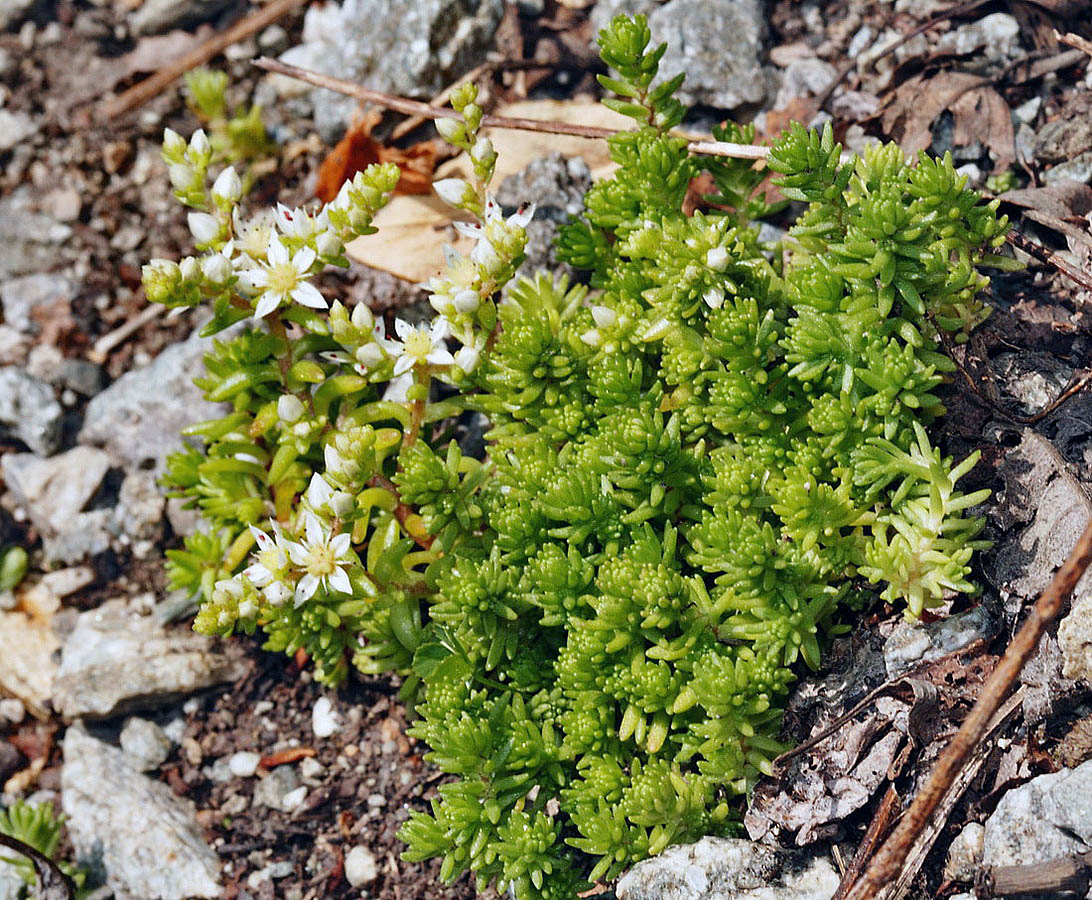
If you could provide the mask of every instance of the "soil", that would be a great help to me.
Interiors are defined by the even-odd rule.
[[[187,703],[185,740],[158,773],[176,792],[194,801],[211,845],[224,861],[225,898],[336,898],[362,896],[344,880],[344,853],[358,843],[372,849],[379,875],[365,890],[373,900],[443,900],[476,896],[468,878],[446,888],[438,884],[438,865],[404,862],[396,832],[412,809],[425,808],[439,777],[422,759],[424,749],[406,735],[408,715],[393,679],[353,677],[336,699],[345,722],[331,738],[316,743],[310,713],[322,691],[306,670],[243,639],[250,673],[239,683]],[[73,267],[82,289],[73,303],[47,312],[38,340],[82,359],[96,342],[146,307],[139,266],[152,257],[178,258],[190,250],[191,236],[157,155],[164,126],[188,134],[198,125],[176,84],[117,122],[100,121],[94,104],[110,85],[118,92],[147,73],[148,67],[133,69],[133,52],[151,46],[128,34],[124,5],[65,2],[39,3],[29,25],[0,35],[0,47],[17,61],[0,90],[4,109],[32,116],[40,135],[0,155],[0,198],[21,190],[72,227],[72,237],[56,250],[50,268]],[[989,298],[996,311],[969,344],[954,351],[964,369],[945,390],[941,447],[956,458],[981,449],[984,461],[968,477],[964,490],[1003,487],[997,471],[1018,435],[1020,408],[996,363],[1004,354],[1036,352],[1080,372],[1092,356],[1092,338],[1081,292],[1052,268],[1034,265],[1024,273],[996,277]],[[551,62],[539,68],[492,72],[489,96],[495,101],[539,93],[562,97],[593,88],[586,3],[546,1],[541,14],[518,14],[511,7],[496,40],[504,60],[534,56]],[[889,28],[906,35],[922,21],[901,3],[845,0],[822,4],[778,0],[769,4],[770,46],[789,56],[802,47],[841,70],[855,34]],[[1089,16],[1051,15],[1052,2],[988,3],[925,33],[922,48],[885,75],[849,67],[842,84],[852,90],[884,97],[913,75],[944,65],[930,51],[941,35],[991,12],[1012,11],[1042,53],[1054,52],[1052,30],[1088,30]],[[268,754],[293,746],[318,763],[303,805],[290,814],[254,805],[255,779],[214,780],[209,761],[246,749]],[[268,127],[283,138],[279,166],[257,185],[261,198],[294,204],[308,200],[327,147],[282,108],[265,112]],[[160,557],[140,560],[112,553],[97,560],[94,585],[66,600],[66,607],[86,610],[109,598],[166,589]],[[1080,108],[1092,98],[1081,69],[1071,68],[1019,83],[1009,72],[990,77],[1010,109],[1040,96],[1039,127],[1059,110]],[[103,368],[111,380],[192,331],[192,316],[157,317],[110,351]],[[324,277],[328,294],[366,299],[376,311],[388,312],[416,301],[411,284],[355,265],[348,273]],[[59,788],[58,722],[24,724],[3,738],[28,760],[45,760],[34,786]],[[1086,452],[1092,427],[1076,427],[1065,405],[1034,424],[1086,484],[1092,483]],[[251,43],[213,61],[229,73],[233,102],[248,99],[260,77],[250,61],[258,49]],[[950,838],[961,822],[988,812],[998,795],[983,784],[953,813]],[[935,896],[948,838],[942,837],[914,891],[919,896]],[[834,119],[840,137],[884,134],[880,116]],[[849,857],[870,818],[869,808],[843,824],[836,837]],[[252,9],[237,0],[211,25],[219,30]],[[0,522],[0,536],[33,542],[35,535],[18,523]],[[1056,741],[1077,716],[1066,713],[1039,736]],[[290,46],[300,41],[301,12],[283,18]],[[198,42],[213,32],[207,22],[196,31],[174,33],[173,40]],[[275,880],[251,877],[280,861],[292,867]],[[1023,178],[1039,179],[1045,169],[1033,159],[1024,161]],[[1035,236],[1057,249],[1066,246],[1059,235],[1044,229]],[[981,649],[983,663],[1004,648],[1004,637]],[[1040,753],[1026,777],[1051,768],[1050,758]],[[869,621],[874,629],[898,613],[880,609]],[[1001,437],[985,426],[1000,419],[1012,425]],[[948,724],[955,725],[967,708],[956,703]],[[796,113],[810,109],[802,96]],[[284,765],[301,768],[302,757]],[[162,549],[179,544],[172,535]]]

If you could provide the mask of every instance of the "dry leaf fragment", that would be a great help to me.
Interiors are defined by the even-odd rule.
[[[449,243],[459,250],[468,251],[470,242],[465,238],[456,238],[450,227],[455,211],[432,193],[416,196],[397,196],[373,219],[381,234],[357,239],[347,246],[348,256],[355,261],[415,283],[422,282],[439,273],[443,264],[442,243]],[[557,152],[566,157],[581,157],[587,162],[593,178],[600,178],[614,169],[607,144],[604,140],[544,133],[492,128],[486,129],[499,156],[494,182],[495,188],[508,176],[519,172],[536,159]],[[566,101],[543,100],[513,103],[494,110],[500,116],[571,122],[627,130],[633,122],[593,101]],[[438,167],[434,173],[437,178],[468,175],[465,158],[459,157]]]
[[[933,122],[947,109],[953,114],[953,141],[960,146],[966,146],[977,140],[989,149],[996,171],[1007,169],[1015,160],[1015,143],[1010,111],[1003,98],[981,77],[962,72],[942,71],[930,76],[919,74],[902,83],[892,94],[882,115],[882,127],[907,153],[915,153],[931,146]]]
[[[439,148],[435,141],[421,142],[405,150],[385,146],[372,137],[372,132],[382,114],[372,109],[351,125],[346,134],[324,160],[319,170],[315,191],[316,197],[325,203],[333,201],[344,182],[373,163],[392,162],[401,169],[401,177],[395,190],[396,194],[429,194]]]

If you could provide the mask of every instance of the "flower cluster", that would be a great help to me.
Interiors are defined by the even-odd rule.
[[[777,753],[784,698],[802,668],[817,668],[830,640],[869,599],[904,603],[910,619],[955,593],[974,591],[969,570],[982,522],[972,514],[986,493],[958,490],[976,457],[956,462],[931,445],[925,426],[945,412],[937,390],[954,366],[940,351],[942,331],[959,341],[985,316],[983,267],[998,265],[1007,222],[969,190],[948,159],[907,161],[896,147],[876,148],[848,163],[831,136],[794,126],[773,146],[769,162],[784,195],[806,205],[784,245],[771,254],[754,223],[774,209],[758,191],[764,176],[744,160],[696,160],[670,131],[682,118],[675,79],[656,84],[659,56],[643,17],[618,18],[600,36],[613,105],[639,126],[609,139],[616,172],[587,191],[583,215],[562,228],[559,255],[582,273],[580,285],[548,274],[517,280],[531,207],[504,215],[488,192],[496,161],[473,86],[458,88],[439,132],[468,155],[468,175],[438,182],[436,191],[466,219],[455,227],[474,245],[465,254],[446,248],[446,269],[424,286],[436,317],[419,326],[323,298],[312,279],[326,264],[345,265],[345,242],[375,231],[371,219],[396,185],[398,170],[377,165],[355,176],[327,206],[243,215],[236,177],[224,169],[209,188],[204,142],[167,135],[165,152],[201,256],[146,268],[148,297],[172,306],[212,305],[211,334],[249,317],[253,325],[214,343],[197,384],[228,412],[187,432],[204,443],[171,456],[165,480],[208,524],[169,555],[172,583],[201,594],[198,630],[223,634],[263,630],[269,650],[308,654],[324,683],[339,684],[351,671],[397,674],[419,717],[412,732],[430,748],[427,759],[450,775],[429,806],[412,810],[401,832],[412,860],[440,856],[446,881],[467,871],[521,900],[563,900],[674,842],[731,830],[740,804]],[[704,166],[717,186],[707,212],[683,213],[688,188]],[[751,141],[754,131],[725,125],[716,137]]]

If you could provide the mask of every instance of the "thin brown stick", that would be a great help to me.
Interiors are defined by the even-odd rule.
[[[1046,629],[1059,615],[1063,606],[1092,561],[1092,521],[1090,521],[1068,557],[1034,605],[1028,617],[1009,645],[994,671],[984,685],[977,701],[955,736],[942,753],[925,784],[890,837],[879,851],[862,878],[847,896],[847,900],[866,900],[874,897],[897,877],[915,841],[925,828],[952,785],[959,777],[968,758],[979,744],[1027,662],[1035,652]]]
[[[30,845],[6,834],[0,832],[0,844],[31,860],[38,883],[36,895],[40,900],[74,900],[75,896],[74,884],[71,878],[63,872],[54,861]]]
[[[290,65],[272,58],[262,58],[255,61],[255,65],[265,70],[297,79],[317,86],[408,115],[426,119],[449,118],[461,119],[461,115],[451,109],[388,94],[370,89],[354,83]],[[593,139],[605,139],[617,133],[617,129],[527,118],[483,115],[482,125],[488,127],[576,136]],[[748,159],[765,159],[769,153],[769,148],[737,143],[702,140],[690,140],[690,149],[693,153]]]
[[[901,900],[907,895],[956,805],[977,777],[996,745],[995,736],[1010,723],[1022,706],[1025,692],[1021,689],[1012,695],[991,719],[982,741],[978,744],[928,820],[924,829],[917,837],[895,880],[875,900]]]
[[[1092,42],[1085,38],[1077,34],[1071,32],[1064,35],[1055,30],[1054,37],[1059,41],[1092,56]]]
[[[101,110],[102,118],[112,119],[140,106],[157,95],[185,73],[207,62],[224,51],[228,47],[247,38],[275,22],[296,8],[304,4],[308,0],[274,0],[266,6],[236,23],[225,31],[217,34],[178,60],[168,64],[155,73],[104,104]]]
[[[831,900],[844,900],[848,892],[860,877],[868,861],[876,847],[887,833],[892,819],[899,806],[900,798],[893,785],[889,785],[859,845],[849,866],[845,871],[837,889]]]
[[[1010,230],[1006,236],[1006,240],[1014,247],[1031,256],[1043,263],[1055,268],[1085,290],[1092,291],[1092,275],[1068,263],[1057,254],[1037,243],[1030,240],[1020,232]]]
[[[87,353],[87,359],[100,365],[105,362],[111,350],[123,342],[145,325],[153,321],[168,310],[160,304],[151,304],[136,315],[125,321],[122,325],[99,338]]]
[[[983,896],[990,897],[1020,896],[1048,894],[1053,895],[1064,893],[1085,896],[1092,879],[1092,851],[1041,863],[998,867],[987,870],[983,878]]]

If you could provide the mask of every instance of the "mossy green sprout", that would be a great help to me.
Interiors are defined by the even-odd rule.
[[[173,583],[202,593],[197,629],[211,633],[264,631],[269,649],[310,654],[320,680],[336,685],[350,670],[397,673],[419,716],[411,731],[451,780],[401,828],[409,859],[440,857],[445,881],[468,871],[522,899],[565,898],[674,843],[734,829],[740,803],[778,752],[781,713],[789,688],[861,605],[869,585],[912,618],[957,592],[971,593],[970,562],[982,523],[972,512],[987,496],[956,487],[977,457],[956,463],[931,445],[925,428],[944,412],[939,389],[953,370],[939,337],[961,340],[986,316],[984,266],[999,265],[1007,221],[968,188],[949,158],[908,160],[892,145],[847,162],[831,134],[792,126],[768,159],[784,196],[806,207],[777,249],[760,242],[756,221],[774,210],[758,189],[765,173],[746,160],[697,160],[671,131],[685,112],[673,96],[680,80],[657,83],[658,59],[643,17],[620,17],[600,35],[614,106],[637,124],[609,141],[617,172],[589,189],[583,215],[562,229],[560,255],[584,274],[579,284],[544,273],[517,281],[531,207],[505,216],[488,193],[497,153],[479,130],[482,114],[473,85],[459,87],[440,133],[470,156],[472,175],[438,182],[437,193],[472,220],[455,226],[474,243],[468,254],[445,250],[446,269],[425,286],[437,316],[430,325],[386,324],[363,306],[327,305],[308,280],[327,264],[345,265],[344,242],[375,230],[371,219],[395,187],[397,170],[377,165],[358,175],[325,208],[244,215],[230,191],[209,191],[205,146],[167,135],[179,196],[201,215],[192,221],[201,256],[146,268],[147,295],[170,306],[212,305],[211,334],[256,315],[262,321],[214,345],[199,383],[210,400],[231,403],[228,414],[189,430],[205,444],[172,457],[166,483],[203,513],[207,526],[170,557]],[[716,182],[716,207],[688,216],[681,211],[688,184],[704,168]],[[464,423],[483,414],[490,422],[481,459],[454,441]],[[718,138],[753,141],[754,130],[727,125]]]
[[[0,809],[0,832],[25,844],[54,861],[62,837],[64,817],[56,814],[51,803],[30,804],[17,799],[10,807]],[[27,886],[32,888],[37,884],[34,863],[23,855],[9,855],[6,848],[0,847],[0,863],[11,865],[23,879]],[[77,900],[81,900],[90,893],[84,886],[88,875],[82,868],[65,861],[60,861],[57,866],[75,883]]]

